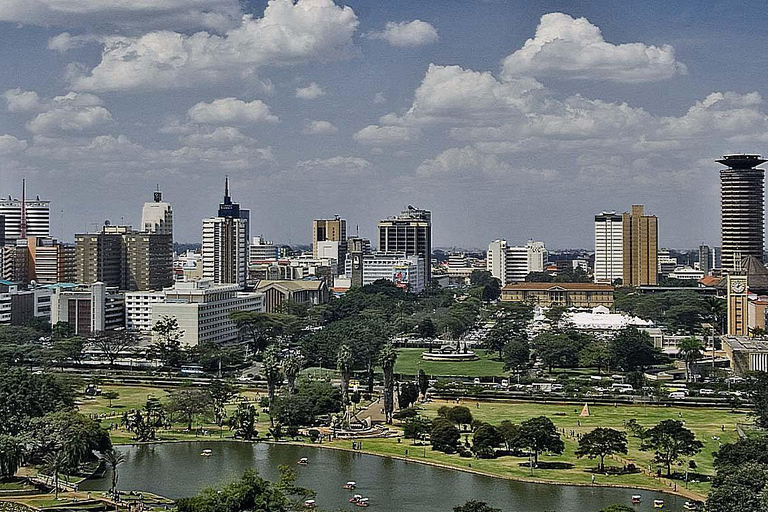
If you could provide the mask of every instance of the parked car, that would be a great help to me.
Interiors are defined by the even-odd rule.
[[[702,396],[708,396],[715,395],[715,391],[712,389],[707,388],[703,388],[699,390],[699,394]]]
[[[674,391],[670,393],[669,393],[668,397],[669,399],[680,400],[685,398],[685,393],[681,391]]]

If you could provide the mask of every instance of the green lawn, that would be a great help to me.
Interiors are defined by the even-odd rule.
[[[720,443],[734,442],[739,438],[735,430],[735,423],[748,421],[744,414],[733,414],[726,410],[644,406],[590,406],[591,416],[583,418],[579,416],[581,406],[562,404],[545,404],[528,402],[512,403],[495,403],[481,402],[478,408],[476,401],[466,400],[462,403],[470,408],[475,418],[495,424],[507,419],[517,423],[535,416],[546,415],[560,428],[578,433],[584,433],[598,426],[609,427],[623,430],[624,421],[634,418],[643,426],[650,427],[665,419],[682,419],[704,444],[704,449],[693,458],[697,464],[699,473],[714,475],[712,452],[717,450]],[[537,469],[532,477],[529,468],[519,465],[528,459],[509,457],[487,460],[480,460],[433,452],[427,447],[414,446],[410,440],[380,439],[363,441],[363,449],[386,455],[404,456],[407,449],[409,458],[431,461],[485,472],[501,476],[539,479],[567,483],[590,483],[592,475],[589,471],[597,465],[597,460],[576,459],[574,452],[578,445],[576,438],[563,436],[565,443],[565,453],[555,456],[541,455],[540,462],[560,462],[574,464],[571,469]],[[647,486],[668,490],[666,484],[644,474],[631,474],[619,476],[597,475],[597,483]],[[629,436],[629,453],[625,458],[646,469],[653,458],[652,453],[639,451],[639,439]],[[456,404],[438,401],[425,405],[423,414],[435,418],[439,406]],[[708,492],[710,483],[689,483],[690,490],[704,494]],[[622,461],[606,459],[606,465],[623,466]],[[347,441],[337,442],[340,447],[346,447]],[[679,481],[677,487],[683,487],[685,482]]]
[[[476,350],[480,359],[472,361],[456,362],[424,361],[421,356],[425,349],[406,348],[398,350],[398,356],[395,367],[395,372],[408,375],[416,375],[421,368],[430,376],[453,376],[478,377],[499,377],[504,376],[503,363],[497,359],[498,354],[481,349]]]

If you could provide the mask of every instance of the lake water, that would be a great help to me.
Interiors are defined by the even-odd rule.
[[[341,487],[348,480],[357,481],[358,487],[354,492],[370,498],[372,512],[451,512],[453,507],[471,499],[479,499],[505,511],[524,512],[594,512],[613,503],[630,505],[630,496],[635,493],[643,495],[643,503],[632,507],[639,511],[651,511],[653,499],[665,499],[665,510],[681,511],[686,499],[663,493],[613,488],[564,486],[525,483],[487,477],[388,458],[328,449],[283,445],[230,442],[190,442],[119,447],[127,459],[119,468],[119,489],[148,491],[172,498],[194,495],[204,487],[222,484],[239,478],[246,468],[255,468],[264,477],[275,482],[278,476],[278,465],[285,464],[297,468],[299,474],[298,485],[316,490],[318,507],[325,510],[361,510],[347,502],[353,493]],[[84,490],[108,490],[111,478],[108,472],[103,478],[86,481],[80,487]],[[308,466],[297,466],[296,461],[302,457],[309,457]],[[212,449],[213,455],[205,458],[200,455],[203,449]]]

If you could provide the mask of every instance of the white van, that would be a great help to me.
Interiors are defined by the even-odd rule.
[[[634,389],[632,385],[628,384],[614,383],[611,387],[611,391],[616,392],[623,393],[621,394],[630,393],[635,390]]]
[[[684,399],[686,395],[683,391],[674,391],[670,393],[669,392],[668,398],[670,399],[679,400]]]

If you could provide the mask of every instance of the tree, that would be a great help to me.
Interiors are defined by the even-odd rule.
[[[82,360],[82,356],[87,342],[82,337],[76,336],[74,337],[54,338],[52,350],[53,356],[63,363],[65,361],[71,361],[75,364],[79,365]]]
[[[108,400],[109,404],[109,408],[112,408],[112,404],[113,400],[115,400],[119,398],[119,393],[115,391],[107,391],[101,394],[103,398]]]
[[[382,368],[384,376],[384,402],[385,424],[392,424],[392,415],[394,408],[394,368],[397,357],[397,353],[391,343],[387,343],[382,350],[379,358],[379,362]]]
[[[452,512],[501,512],[501,509],[494,508],[489,506],[486,502],[475,500],[469,500],[463,505],[454,507]]]
[[[208,390],[189,387],[182,387],[171,392],[168,397],[167,410],[172,413],[180,415],[187,425],[188,430],[192,429],[194,419],[197,415],[209,411],[212,405],[212,399]]]
[[[611,355],[607,344],[604,341],[596,340],[583,347],[579,353],[579,364],[584,367],[597,368],[598,373],[602,373],[603,369],[609,369],[611,360]]]
[[[337,352],[336,365],[341,377],[342,399],[342,404],[345,409],[345,411],[349,404],[349,386],[353,370],[354,361],[351,351],[347,345],[342,345]]]
[[[399,407],[401,410],[409,408],[412,405],[418,400],[419,394],[419,388],[414,382],[404,382],[399,385],[398,401]]]
[[[722,334],[724,331],[724,320],[727,315],[727,304],[725,299],[719,297],[711,296],[704,299],[707,315],[711,322],[716,326],[718,334]]]
[[[420,321],[418,327],[418,334],[420,338],[430,340],[436,336],[437,332],[436,328],[431,318],[426,317]]]
[[[55,501],[59,499],[59,474],[70,464],[69,462],[68,455],[60,448],[45,454],[43,458],[43,470],[52,474],[54,482],[53,483],[55,497]]]
[[[504,443],[504,438],[498,428],[488,423],[482,423],[476,430],[473,439],[473,444],[472,449],[476,457],[481,458],[495,458],[495,449]]]
[[[97,332],[91,340],[91,344],[101,351],[102,354],[107,358],[110,367],[114,367],[116,359],[123,353],[128,350],[138,346],[138,336],[134,333],[123,330],[116,330],[114,331],[103,331]]]
[[[460,438],[460,432],[450,421],[438,419],[432,422],[432,429],[430,433],[430,442],[434,450],[441,451],[445,453],[454,453]]]
[[[655,451],[655,461],[666,466],[666,475],[671,476],[671,465],[684,456],[692,456],[701,451],[703,445],[701,441],[696,440],[694,433],[685,427],[682,421],[676,420],[663,420],[654,427],[646,431],[641,444],[640,449],[644,451]]]
[[[276,392],[277,387],[282,383],[282,375],[280,367],[280,356],[279,349],[274,345],[270,345],[263,351],[263,373],[267,382],[270,417],[270,424],[274,426],[273,410]]]
[[[250,511],[289,512],[289,502],[285,494],[274,486],[268,481],[261,478],[255,470],[247,469],[241,479],[219,488],[206,488],[195,496],[179,499],[176,504],[179,512],[243,512]]]
[[[74,407],[74,398],[71,388],[61,380],[48,373],[38,374],[19,368],[9,369],[0,367],[0,434],[18,435],[26,430],[31,419],[53,412]]]
[[[412,418],[408,418],[403,425],[403,434],[406,439],[420,439],[430,432],[432,427],[432,423],[429,419],[418,416]]]
[[[482,300],[485,302],[491,302],[496,300],[500,297],[501,293],[501,285],[499,280],[495,278],[483,286],[482,291]]]
[[[420,368],[418,372],[418,384],[419,390],[423,398],[426,399],[427,392],[429,387],[429,380],[424,370]]]
[[[176,367],[180,365],[182,356],[181,345],[181,339],[185,332],[179,328],[177,318],[164,315],[153,325],[152,330],[155,340],[150,346],[150,352],[154,354],[156,358],[160,360],[165,367]]]
[[[760,427],[764,429],[768,428],[768,373],[764,372],[754,372],[749,380],[749,385],[750,393],[754,407],[753,415],[755,416],[755,421]]]
[[[5,479],[12,478],[18,469],[22,465],[24,458],[24,450],[22,440],[20,438],[4,434],[0,434],[0,480]]]
[[[244,402],[240,402],[237,408],[229,419],[229,425],[231,430],[235,432],[236,437],[249,441],[258,435],[255,426],[257,415],[254,405]]]
[[[544,363],[548,368],[551,374],[553,367],[572,368],[578,366],[579,360],[579,353],[583,346],[581,338],[573,338],[563,332],[548,331],[537,336],[535,340],[537,359]]]
[[[470,286],[477,286],[482,287],[487,285],[498,280],[488,271],[475,269],[471,272],[470,277]]]
[[[498,428],[507,450],[510,451],[521,447],[520,432],[520,424],[515,424],[508,420],[503,420],[500,424]]]
[[[564,451],[564,444],[553,422],[545,416],[540,416],[522,422],[520,426],[520,433],[519,437],[521,445],[530,450],[533,456],[533,467],[537,466],[539,453],[545,451],[560,454]]]
[[[250,311],[234,310],[228,316],[235,324],[239,330],[244,341],[257,353],[261,352],[278,337],[291,335],[300,330],[301,324],[297,318],[291,315],[276,313],[266,313]]]
[[[623,371],[630,371],[641,370],[655,363],[658,352],[654,347],[649,334],[636,328],[638,327],[631,326],[621,330],[610,343],[609,347],[609,351],[611,355],[612,364]]]
[[[526,368],[530,359],[530,349],[526,340],[516,338],[508,341],[504,346],[502,352],[504,363],[504,369],[518,372]]]
[[[310,425],[314,422],[313,405],[310,399],[306,396],[288,394],[276,398],[273,413],[275,419],[278,423],[287,427],[296,427],[304,425]]]
[[[295,391],[296,379],[302,369],[303,363],[303,358],[300,353],[292,351],[284,358],[282,368],[287,380],[289,392],[294,393]]]
[[[446,409],[444,417],[448,420],[460,427],[472,425],[473,417],[469,408],[464,406],[455,406]]]
[[[678,354],[685,361],[686,375],[686,380],[690,382],[692,370],[692,365],[702,356],[703,346],[701,342],[693,336],[679,340],[678,347]]]
[[[121,452],[111,448],[104,451],[100,457],[102,461],[104,461],[111,470],[112,474],[111,481],[110,494],[115,495],[116,488],[118,481],[118,466],[125,462],[125,457]]]
[[[226,404],[239,393],[232,383],[219,380],[214,380],[209,383],[207,390],[210,397],[215,420],[220,429],[220,436],[226,414]]]
[[[719,471],[713,483],[713,487],[708,496],[706,506],[707,512],[765,512],[768,508],[766,501],[766,493],[768,493],[768,465],[752,462],[747,462],[731,468],[722,476]]]
[[[599,457],[600,461],[598,467],[598,471],[604,471],[604,460],[605,456],[617,453],[627,454],[627,439],[625,433],[614,429],[599,427],[583,435],[579,441],[579,446],[575,453],[578,458],[585,456],[591,459]]]

